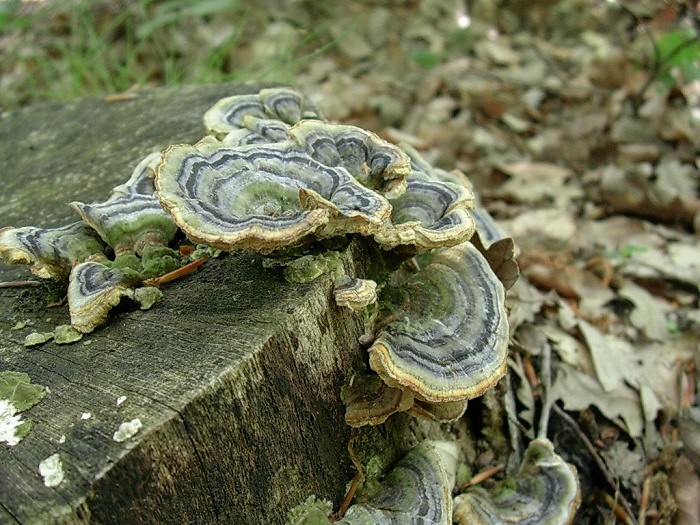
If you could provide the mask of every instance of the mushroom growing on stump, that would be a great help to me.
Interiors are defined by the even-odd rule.
[[[382,139],[373,133],[358,127],[347,125],[334,125],[315,120],[303,120],[289,130],[289,136],[311,155],[314,159],[327,166],[342,166],[363,185],[376,191],[388,198],[398,197],[406,190],[406,178],[410,172],[410,160],[406,154],[396,146]]]
[[[401,523],[411,523],[437,525],[450,525],[452,521],[452,489],[454,485],[457,465],[458,448],[455,442],[425,440],[417,445],[406,454],[387,475],[376,494],[363,503],[351,506],[344,518],[336,523],[346,525],[387,525]]]
[[[346,406],[345,421],[348,425],[355,428],[367,425],[378,425],[384,423],[389,417],[395,413],[408,411],[413,405],[414,401],[413,395],[408,391],[401,389],[389,387],[375,373],[355,373],[348,384],[344,386],[341,393]]]
[[[382,328],[370,349],[370,367],[377,372],[388,385],[411,390],[417,398],[431,402],[449,402],[470,399],[480,395],[498,381],[505,372],[508,336],[508,327],[504,301],[504,289],[481,254],[469,242],[458,246],[435,251],[428,264],[412,277],[405,285],[407,300],[391,315],[392,320]]]
[[[469,210],[473,205],[474,196],[470,190],[453,184],[431,180],[418,172],[414,172],[408,177],[406,191],[399,197],[390,200],[392,207],[391,222],[373,237],[385,249],[392,249],[398,246],[407,246],[418,253],[434,248],[454,246],[469,240],[475,230],[474,222],[470,215]]]
[[[276,120],[291,126],[303,119],[311,118],[321,120],[326,120],[321,112],[300,92],[291,88],[283,87],[262,89],[258,94],[238,95],[221,99],[204,114],[204,125],[208,132],[220,139],[237,130],[248,129],[251,133],[256,131],[250,127],[257,121],[246,119],[250,117],[266,120]]]
[[[106,259],[103,252],[104,246],[96,232],[82,222],[77,222],[66,226],[52,229],[45,229],[33,227],[26,227],[16,228],[8,227],[0,229],[0,256],[6,264],[28,264],[32,273],[42,278],[53,278],[59,280],[67,278],[74,266],[85,261]]]
[[[448,402],[433,403],[425,401],[416,398],[413,405],[408,412],[414,416],[426,420],[440,422],[450,422],[455,421],[461,417],[465,412],[468,404],[468,400],[463,400]]]
[[[391,206],[384,198],[359,184],[344,168],[326,166],[316,161],[290,141],[272,144],[252,145],[229,148],[207,141],[194,146],[182,145],[172,146],[166,150],[156,175],[157,194],[162,204],[171,214],[177,224],[190,239],[227,251],[240,248],[253,250],[265,254],[281,248],[303,243],[315,239],[350,233],[370,234],[378,230],[390,214]]]
[[[334,288],[334,298],[337,305],[350,308],[355,311],[359,311],[364,309],[377,301],[377,283],[371,280],[345,277],[338,282]]]
[[[576,469],[556,454],[550,441],[545,439],[532,440],[528,447],[519,470],[512,480],[507,479],[493,491],[487,491],[480,487],[473,488],[455,498],[454,503],[454,521],[460,525],[488,525],[513,523],[539,525],[567,525],[573,522],[581,497]]]
[[[153,153],[138,164],[127,182],[114,188],[109,198],[104,203],[86,204],[79,202],[73,202],[69,205],[78,212],[84,221],[95,229],[106,243],[112,247],[117,256],[130,253],[141,255],[146,245],[167,246],[177,232],[177,227],[170,216],[163,210],[154,194],[155,190],[152,175],[155,166],[160,160],[160,153]]]
[[[83,333],[88,333],[105,322],[110,310],[120,302],[123,297],[134,298],[133,280],[121,271],[96,262],[86,262],[78,265],[71,272],[68,290],[68,301],[72,327]]]

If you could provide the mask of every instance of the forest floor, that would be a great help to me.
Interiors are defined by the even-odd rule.
[[[38,13],[34,3],[0,2],[1,102],[6,109],[43,99],[129,91],[162,84],[240,80],[286,81],[304,89],[330,119],[371,129],[390,141],[410,144],[435,166],[467,174],[481,203],[517,243],[521,278],[508,294],[512,340],[509,364],[517,404],[516,427],[526,441],[537,434],[545,395],[560,408],[552,411],[549,436],[558,452],[578,469],[584,496],[577,523],[700,523],[700,409],[698,405],[700,320],[698,305],[700,277],[700,201],[698,194],[700,159],[700,17],[691,2],[554,0],[486,2],[445,2],[351,2],[321,7],[289,0],[247,10],[222,2],[174,2],[99,2],[78,15],[64,7]],[[500,458],[483,453],[473,459],[476,469],[486,469]],[[543,387],[551,370],[552,388]]]

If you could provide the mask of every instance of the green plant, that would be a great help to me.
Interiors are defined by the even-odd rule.
[[[307,30],[298,27],[299,40],[282,46],[270,57],[261,58],[251,51],[268,20],[259,17],[241,2],[218,0],[144,0],[52,2],[28,6],[17,0],[0,2],[0,37],[7,52],[0,66],[0,74],[11,80],[0,96],[0,105],[10,107],[41,99],[65,99],[94,94],[118,93],[137,87],[191,83],[209,83],[257,80],[288,82],[294,78],[304,64],[332,48],[335,41],[328,37],[327,23],[321,23]]]

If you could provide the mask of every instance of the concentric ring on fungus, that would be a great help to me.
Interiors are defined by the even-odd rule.
[[[204,124],[208,132],[220,138],[235,130],[248,127],[251,123],[246,121],[246,117],[253,117],[257,119],[273,119],[292,126],[304,118],[310,118],[324,120],[322,113],[309,102],[301,92],[288,87],[265,88],[257,93],[242,95],[236,95],[220,99],[204,115]]]
[[[319,238],[350,233],[369,235],[377,231],[390,214],[391,206],[383,197],[363,187],[343,168],[326,166],[316,161],[291,141],[229,148],[206,141],[194,146],[184,145],[172,146],[166,150],[156,175],[157,194],[162,204],[172,215],[176,223],[190,239],[224,250],[243,248],[265,253],[300,242],[312,234]]]
[[[458,246],[437,251],[429,263],[405,284],[409,300],[396,315],[397,319],[383,327],[369,351],[371,366],[389,386],[408,388],[419,398],[432,402],[457,401],[476,397],[495,384],[505,374],[508,336],[507,316],[504,301],[504,289],[481,254],[469,242]]]
[[[113,248],[116,254],[134,253],[141,255],[146,246],[167,246],[177,233],[177,228],[172,219],[161,206],[154,194],[155,189],[152,177],[152,173],[160,159],[160,153],[151,153],[137,165],[128,181],[114,188],[109,198],[105,202],[88,204],[76,201],[69,204],[81,217],[84,221],[97,231],[102,239]]]
[[[392,206],[391,223],[373,236],[383,249],[391,249],[401,245],[414,246],[418,252],[434,248],[454,246],[469,240],[474,233],[475,225],[469,211],[473,204],[474,194],[466,188],[452,184],[433,180],[414,172],[407,180],[407,189],[400,197],[390,200]]]

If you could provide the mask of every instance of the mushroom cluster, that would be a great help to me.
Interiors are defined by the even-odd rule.
[[[73,328],[86,334],[107,320],[110,309],[124,298],[139,299],[144,282],[163,276],[186,262],[172,246],[180,231],[191,241],[224,251],[244,249],[286,261],[289,276],[310,261],[310,280],[332,268],[336,304],[364,314],[367,328],[368,363],[375,392],[368,392],[365,380],[348,386],[348,423],[357,426],[380,423],[393,412],[406,411],[428,419],[451,420],[463,414],[467,400],[483,393],[501,377],[505,369],[508,328],[504,304],[504,290],[517,276],[511,239],[501,239],[484,211],[474,210],[474,196],[464,175],[433,168],[413,148],[391,144],[373,133],[354,126],[330,123],[301,92],[283,86],[222,99],[203,115],[208,135],[197,143],[173,145],[161,153],[151,154],[138,164],[127,182],[115,188],[104,203],[70,203],[83,221],[59,229],[7,228],[0,230],[0,255],[7,263],[27,263],[36,275],[68,280],[68,300]],[[320,240],[360,236],[376,246],[385,259],[370,280],[346,274],[336,258],[319,253]],[[377,394],[389,404],[368,411],[360,408]],[[290,254],[303,257],[289,262]]]
[[[308,254],[289,263],[285,275],[296,274],[309,262],[308,280],[333,268],[335,303],[366,315],[369,378],[347,386],[347,422],[354,426],[382,423],[393,412],[407,411],[427,419],[452,420],[464,413],[467,400],[483,393],[504,374],[508,332],[503,290],[517,278],[512,240],[502,236],[484,210],[474,210],[474,197],[463,174],[435,169],[409,146],[396,146],[359,127],[329,123],[301,92],[284,87],[224,98],[203,115],[208,135],[194,145],[179,144],[144,158],[127,182],[115,188],[104,203],[70,203],[83,221],[57,229],[9,228],[0,229],[0,256],[8,263],[25,263],[40,277],[68,280],[67,293],[72,326],[85,334],[107,321],[109,310],[124,298],[137,299],[146,280],[161,277],[186,262],[171,246],[179,231],[191,241],[225,251],[244,249],[271,256]],[[383,268],[372,280],[345,275],[337,258],[318,253],[318,240],[352,235],[365,237],[385,254]]]

